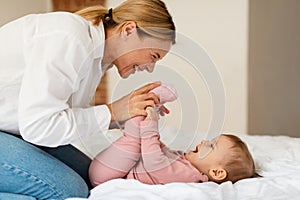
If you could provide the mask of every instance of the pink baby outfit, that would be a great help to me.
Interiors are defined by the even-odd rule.
[[[118,178],[135,179],[147,184],[163,184],[173,182],[204,182],[208,181],[208,177],[202,174],[185,159],[183,152],[171,150],[160,141],[160,136],[158,132],[158,121],[144,121],[144,117],[139,116],[126,121],[124,131],[124,135],[117,140],[105,150],[101,152],[95,157],[90,166],[89,174],[92,185],[95,186],[109,180]],[[166,84],[163,84],[152,91],[159,97],[161,104],[166,102],[175,100],[177,97],[176,90],[172,87]]]

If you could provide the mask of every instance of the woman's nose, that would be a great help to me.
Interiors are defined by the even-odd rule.
[[[153,72],[155,67],[155,63],[150,63],[146,66],[146,70],[150,73],[152,73]]]

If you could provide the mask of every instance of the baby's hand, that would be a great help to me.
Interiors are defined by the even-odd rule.
[[[159,117],[158,112],[152,107],[147,107],[146,109],[147,115],[145,119],[146,122],[146,120],[151,121],[158,121]]]

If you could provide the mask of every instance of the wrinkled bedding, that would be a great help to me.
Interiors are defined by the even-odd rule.
[[[217,184],[212,182],[202,183],[172,183],[164,185],[149,185],[143,184],[135,180],[129,180],[117,179],[109,181],[92,189],[88,200],[120,200],[124,199],[137,200],[161,200],[159,199],[181,200],[186,199],[191,200],[195,199],[216,200],[222,199],[227,200],[255,199],[272,200],[300,199],[300,138],[293,138],[285,136],[252,136],[240,134],[236,134],[246,142],[254,158],[257,171],[262,177],[247,179],[239,181],[234,184],[227,182],[221,184]],[[184,140],[189,138],[182,137],[176,141],[184,144]],[[70,198],[67,200],[78,200],[81,198]],[[176,144],[171,145],[176,146]]]

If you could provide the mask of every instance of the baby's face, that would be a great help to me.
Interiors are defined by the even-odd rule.
[[[229,152],[232,145],[232,143],[226,136],[220,135],[221,136],[215,138],[210,141],[208,141],[202,140],[201,143],[196,146],[195,150],[189,152],[185,154],[186,159],[195,167],[201,172],[205,174],[207,174],[209,169],[211,169],[217,167],[222,167],[222,161]]]

